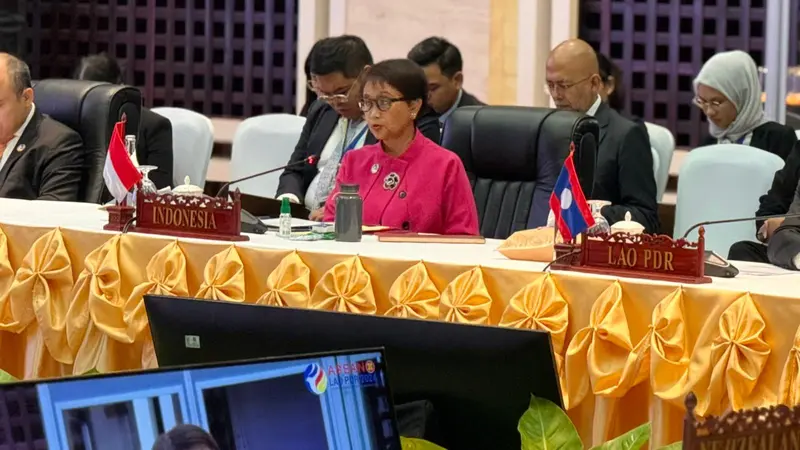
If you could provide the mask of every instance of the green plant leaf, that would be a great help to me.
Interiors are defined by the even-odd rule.
[[[401,443],[402,450],[445,450],[444,448],[430,442],[421,439],[401,437],[400,439]]]
[[[0,370],[0,384],[9,383],[18,381],[16,378],[6,372],[2,370]]]
[[[529,408],[519,420],[518,427],[522,443],[522,450],[573,450],[583,448],[582,442],[578,433],[571,421],[564,411],[555,404],[545,399],[532,397]]]
[[[640,450],[645,443],[649,440],[651,432],[651,424],[648,422],[620,436],[592,449],[593,450]]]
[[[658,450],[682,450],[682,441],[680,441],[661,448],[661,449]]]

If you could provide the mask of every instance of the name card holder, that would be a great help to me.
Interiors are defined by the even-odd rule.
[[[686,413],[684,420],[684,435],[682,445],[684,450],[793,450],[800,449],[800,405],[793,408],[781,405],[731,412],[719,417],[711,416],[699,419],[695,414],[697,399],[694,393],[689,393],[685,399]]]
[[[683,239],[673,239],[666,235],[632,234],[622,232],[597,234],[592,236],[582,235],[580,244],[571,243],[555,244],[556,262],[551,266],[555,269],[578,271],[588,273],[659,280],[692,284],[711,283],[711,278],[704,275],[704,230],[701,226],[697,243],[693,243]]]
[[[137,195],[136,226],[130,229],[135,232],[169,235],[180,237],[232,241],[247,241],[250,237],[241,233],[241,206],[240,193],[237,188],[232,194],[232,199],[215,197],[149,193]]]

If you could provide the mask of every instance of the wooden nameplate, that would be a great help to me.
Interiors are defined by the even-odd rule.
[[[481,244],[485,243],[485,238],[481,236],[463,235],[447,235],[427,234],[407,232],[382,232],[377,234],[379,242],[392,242],[415,243],[435,243],[458,244]]]
[[[573,243],[555,244],[556,259],[552,265],[553,269],[568,270],[596,274],[650,279],[691,284],[709,283],[712,279],[704,275],[704,230],[701,226],[697,244],[683,239],[675,240],[666,235],[632,234],[618,232],[613,234],[603,233],[590,236],[582,235],[580,244]]]
[[[235,190],[231,199],[205,196],[196,196],[152,193],[146,194],[138,193],[136,201],[136,225],[129,227],[129,231],[174,236],[178,237],[232,241],[247,241],[250,237],[241,233],[241,215],[240,192]],[[121,223],[128,213],[132,214],[134,208],[114,206],[108,208],[109,222],[105,228],[120,231],[128,222]]]
[[[730,412],[720,417],[710,416],[701,419],[694,414],[698,399],[690,391],[685,400],[686,410],[682,445],[684,450],[748,449],[800,449],[800,405],[793,408],[781,405]]]

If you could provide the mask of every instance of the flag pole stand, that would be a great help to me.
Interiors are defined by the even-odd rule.
[[[122,232],[132,219],[134,215],[136,208],[132,206],[128,206],[125,198],[123,201],[108,207],[106,209],[109,218],[108,223],[103,226],[104,230]]]

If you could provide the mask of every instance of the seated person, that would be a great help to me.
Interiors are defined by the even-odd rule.
[[[587,43],[577,38],[560,43],[550,54],[546,68],[546,83],[551,96],[558,109],[575,111],[596,117],[600,127],[598,155],[592,191],[585,193],[587,199],[609,201],[613,204],[602,207],[601,213],[610,225],[623,220],[626,212],[630,212],[633,220],[643,225],[648,233],[658,232],[659,228],[653,160],[648,137],[642,127],[620,115],[601,100],[600,92],[605,88],[599,73],[598,61],[594,49]]]
[[[612,61],[602,53],[597,52],[597,56],[599,65],[599,74],[603,83],[604,87],[600,92],[600,96],[602,101],[608,104],[609,107],[624,116],[623,111],[625,107],[625,96],[621,69]],[[631,120],[645,127],[643,128],[647,131],[644,120],[639,117],[633,116],[626,116]]]
[[[795,270],[800,270],[800,218],[787,218],[777,229],[769,241],[767,249],[768,261],[772,264],[782,267]],[[792,213],[800,213],[800,183],[796,188],[791,206],[787,212]]]
[[[735,143],[752,146],[773,153],[786,161],[797,139],[795,130],[779,123],[766,120],[761,99],[762,91],[755,62],[746,52],[736,50],[718,53],[711,57],[703,66],[694,81],[695,98],[694,103],[702,110],[709,120],[709,131],[711,136],[704,144],[709,145],[719,143]]]
[[[358,79],[365,67],[373,63],[372,56],[364,41],[356,36],[345,35],[323,39],[315,45],[311,57],[310,68],[311,76],[310,85],[320,98],[309,109],[307,119],[295,149],[289,160],[290,164],[302,161],[313,155],[319,158],[317,164],[298,164],[288,168],[281,174],[276,198],[288,197],[293,203],[303,203],[311,212],[311,220],[320,220],[323,215],[325,202],[334,186],[336,175],[342,156],[352,150],[376,143],[377,139],[367,127],[358,104]],[[438,116],[429,108],[424,108],[417,117],[416,125],[424,135],[435,142],[439,139]]]
[[[195,425],[187,424],[180,424],[158,437],[153,445],[152,450],[219,450],[220,448],[215,439],[205,430]]]
[[[363,224],[368,225],[382,225],[414,232],[459,235],[478,235],[477,210],[469,180],[462,163],[455,154],[439,146],[416,129],[414,120],[427,99],[425,75],[418,65],[407,59],[395,59],[382,62],[370,68],[365,78],[360,105],[371,132],[377,137],[378,143],[366,146],[360,150],[346,154],[337,175],[336,188],[331,195],[332,200],[342,184],[358,184],[363,201]],[[325,206],[325,221],[334,221],[337,202],[328,201]]]
[[[36,110],[30,72],[26,63],[6,53],[0,53],[0,121],[0,197],[31,200],[78,201],[83,173],[84,155],[83,141],[75,131]]]
[[[158,168],[148,173],[148,177],[159,190],[173,185],[173,139],[172,126],[170,120],[143,107],[141,111],[139,130],[136,146],[136,157],[139,164],[154,166]],[[123,84],[121,68],[116,60],[103,53],[82,58],[74,73],[74,79],[104,82],[115,84]]]
[[[800,142],[797,142],[788,158],[784,167],[775,173],[771,187],[767,193],[760,198],[760,204],[755,216],[768,216],[788,213],[795,195],[796,188],[800,182]],[[768,263],[767,245],[771,240],[777,229],[784,223],[784,219],[776,218],[756,222],[756,237],[759,242],[751,241],[742,241],[734,243],[729,250],[728,258],[734,260]]]
[[[436,37],[429,37],[414,46],[408,54],[408,58],[420,65],[424,70],[428,84],[428,103],[440,115],[439,121],[442,126],[451,113],[457,108],[464,106],[477,106],[485,104],[462,89],[463,83],[463,63],[461,54],[458,48],[444,38]]]

